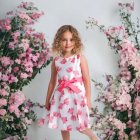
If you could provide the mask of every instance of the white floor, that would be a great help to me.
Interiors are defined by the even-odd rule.
[[[60,131],[56,130],[50,129],[45,126],[39,128],[36,124],[34,124],[29,128],[28,132],[28,136],[29,140],[62,140]],[[89,140],[88,137],[83,134],[82,134],[77,131],[72,131],[71,134],[71,140]]]

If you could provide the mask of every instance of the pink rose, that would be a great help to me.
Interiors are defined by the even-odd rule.
[[[6,110],[4,109],[0,109],[0,115],[3,116],[6,114]]]

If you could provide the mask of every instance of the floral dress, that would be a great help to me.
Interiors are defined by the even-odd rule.
[[[90,127],[89,112],[87,104],[87,100],[85,94],[85,88],[83,83],[81,70],[80,63],[80,55],[75,54],[67,58],[64,58],[60,56],[55,57],[55,59],[54,59],[58,77],[58,82],[57,86],[54,91],[51,100],[51,105],[49,113],[47,116],[47,123],[49,128],[56,128],[62,130],[68,131],[75,130],[81,131],[85,129]]]

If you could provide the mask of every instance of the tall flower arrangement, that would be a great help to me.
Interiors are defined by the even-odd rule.
[[[103,113],[99,112],[98,107],[93,108],[93,112],[91,115],[95,120],[96,124],[97,125],[93,124],[93,128],[100,131],[100,136],[105,140],[136,140],[140,139],[140,46],[138,37],[140,32],[139,23],[139,19],[137,19],[137,23],[132,22],[132,12],[134,9],[134,3],[119,3],[120,10],[120,14],[122,25],[107,28],[103,25],[99,25],[95,19],[91,18],[87,22],[88,28],[91,27],[96,26],[107,36],[109,46],[112,48],[119,57],[118,63],[119,71],[117,76],[106,75],[106,85],[102,83],[93,80],[94,83],[99,92],[99,95],[95,101],[104,103],[104,109]]]
[[[39,104],[34,103],[26,98],[22,91],[23,86],[28,85],[35,76],[39,73],[42,68],[47,66],[50,62],[52,58],[51,59],[50,52],[48,45],[46,41],[43,33],[36,32],[31,26],[44,14],[35,7],[33,3],[29,2],[22,2],[18,7],[16,11],[12,11],[7,13],[7,18],[0,20],[0,140],[5,138],[10,139],[12,135],[18,139],[24,139],[27,134],[28,125],[32,124],[32,121],[35,121],[37,116],[31,107],[37,106],[44,107]]]

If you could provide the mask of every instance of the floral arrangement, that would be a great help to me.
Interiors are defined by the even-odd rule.
[[[28,85],[35,76],[39,73],[41,69],[49,64],[52,59],[50,55],[50,50],[46,41],[43,33],[36,32],[31,26],[44,14],[35,7],[33,3],[29,2],[23,2],[18,6],[17,10],[13,11],[7,13],[7,18],[0,20],[0,139],[5,139],[9,140],[13,138],[20,139],[26,139],[28,125],[31,125],[33,121],[35,121],[37,117],[35,112],[33,111],[33,107],[35,106],[44,107],[38,103],[34,103],[26,98],[22,91],[23,86]]]
[[[99,112],[98,107],[93,108],[93,111],[91,115],[95,120],[95,124],[93,124],[93,129],[99,130],[101,139],[108,140],[140,140],[140,45],[138,37],[140,32],[139,19],[137,19],[137,23],[132,22],[132,12],[134,9],[134,3],[119,3],[120,10],[120,14],[122,25],[115,27],[110,27],[106,29],[104,25],[100,25],[94,18],[90,18],[87,22],[87,28],[97,26],[100,30],[100,31],[104,33],[108,40],[109,45],[115,52],[119,57],[118,64],[119,70],[118,75],[114,76],[110,75],[105,75],[106,81],[106,85],[100,82],[93,80],[94,83],[99,92],[99,94],[96,100],[97,102],[101,102],[104,104],[104,108],[103,112]]]

